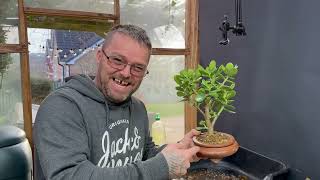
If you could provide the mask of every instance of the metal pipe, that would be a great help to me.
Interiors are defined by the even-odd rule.
[[[235,0],[235,7],[236,21],[236,25],[241,24],[242,22],[242,9],[241,4],[242,4],[241,0]]]
[[[219,44],[223,45],[227,45],[229,42],[228,35],[228,31],[231,30],[237,36],[245,36],[246,34],[245,28],[242,21],[242,13],[241,0],[235,0],[235,24],[234,26],[230,26],[230,22],[229,24],[226,14],[221,27],[220,25],[219,30],[222,31],[222,38],[223,38],[220,42],[219,40]]]

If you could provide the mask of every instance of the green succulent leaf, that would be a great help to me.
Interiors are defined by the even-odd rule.
[[[184,93],[180,91],[178,91],[177,94],[177,96],[182,97],[184,97]]]
[[[235,113],[237,112],[227,109],[223,109],[226,111],[230,113]]]
[[[216,69],[216,61],[215,60],[211,60],[211,61],[209,65],[210,66],[208,66],[211,71],[215,71]]]
[[[235,110],[235,107],[231,105],[226,104],[225,106],[224,104],[225,108],[226,109],[231,110]]]
[[[180,75],[176,75],[174,76],[174,80],[177,84],[181,84],[181,82]]]
[[[200,122],[199,120],[199,125],[203,126],[203,127],[207,128],[207,124],[206,124],[205,120],[201,120]]]
[[[174,88],[178,91],[183,91],[185,89],[180,86],[178,86]]]
[[[232,82],[230,86],[229,85],[230,89],[234,89],[235,87],[235,83]]]
[[[199,131],[204,132],[202,131],[207,131],[209,129],[206,127],[196,127],[196,130]]]
[[[203,102],[205,98],[205,95],[203,94],[197,94],[195,98],[195,101],[199,103]]]
[[[232,90],[230,91],[228,91],[227,94],[227,98],[229,99],[235,97],[236,93],[236,91]]]
[[[231,63],[227,63],[226,67],[224,72],[229,76],[233,77],[234,76],[236,75],[238,71],[237,66],[236,66]]]
[[[225,68],[226,69],[224,65],[220,65],[219,69],[218,70],[219,73],[225,72]]]
[[[198,67],[198,72],[199,72],[201,76],[206,76],[207,75],[207,71],[201,66]]]
[[[230,104],[235,101],[233,100],[229,100],[228,99],[227,104]]]
[[[201,85],[206,88],[210,90],[212,88],[212,84],[208,81],[206,80],[202,80]]]
[[[219,96],[220,95],[216,92],[218,91],[211,91],[209,94],[211,97],[218,98]]]

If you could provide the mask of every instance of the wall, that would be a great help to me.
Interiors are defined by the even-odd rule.
[[[247,37],[237,37],[229,33],[231,42],[227,47],[217,44],[222,35],[218,28],[222,22],[224,14],[228,14],[232,25],[234,25],[234,0],[200,0],[199,28],[200,34],[200,60],[202,65],[207,65],[211,59],[216,59],[218,63],[231,61],[239,66],[240,70],[237,79],[237,98],[235,104],[238,112],[234,115],[226,114],[217,122],[217,129],[229,132],[235,135],[241,145],[269,157],[282,161],[291,167],[289,179],[303,179],[307,176],[313,179],[320,179],[319,165],[320,161],[319,151],[320,147],[320,129],[320,109],[320,60],[319,56],[320,50],[319,44],[320,40],[320,23],[319,19],[320,15],[320,1],[314,0],[299,1],[295,0],[270,0],[266,1],[248,0],[242,0],[243,12],[243,18],[247,31]]]

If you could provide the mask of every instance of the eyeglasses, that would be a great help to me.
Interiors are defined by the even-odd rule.
[[[130,73],[134,76],[139,77],[143,77],[149,73],[146,66],[138,64],[130,64],[124,60],[119,57],[113,56],[109,56],[102,50],[101,50],[105,57],[107,58],[109,63],[112,68],[119,70],[123,70],[128,65],[130,65]]]

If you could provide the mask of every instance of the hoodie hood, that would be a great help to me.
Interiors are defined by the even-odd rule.
[[[83,75],[78,75],[71,77],[71,78],[65,85],[60,87],[61,88],[69,88],[73,89],[77,91],[83,95],[95,100],[96,101],[103,103],[105,102],[105,98],[103,94],[96,86],[94,82],[89,76]]]

